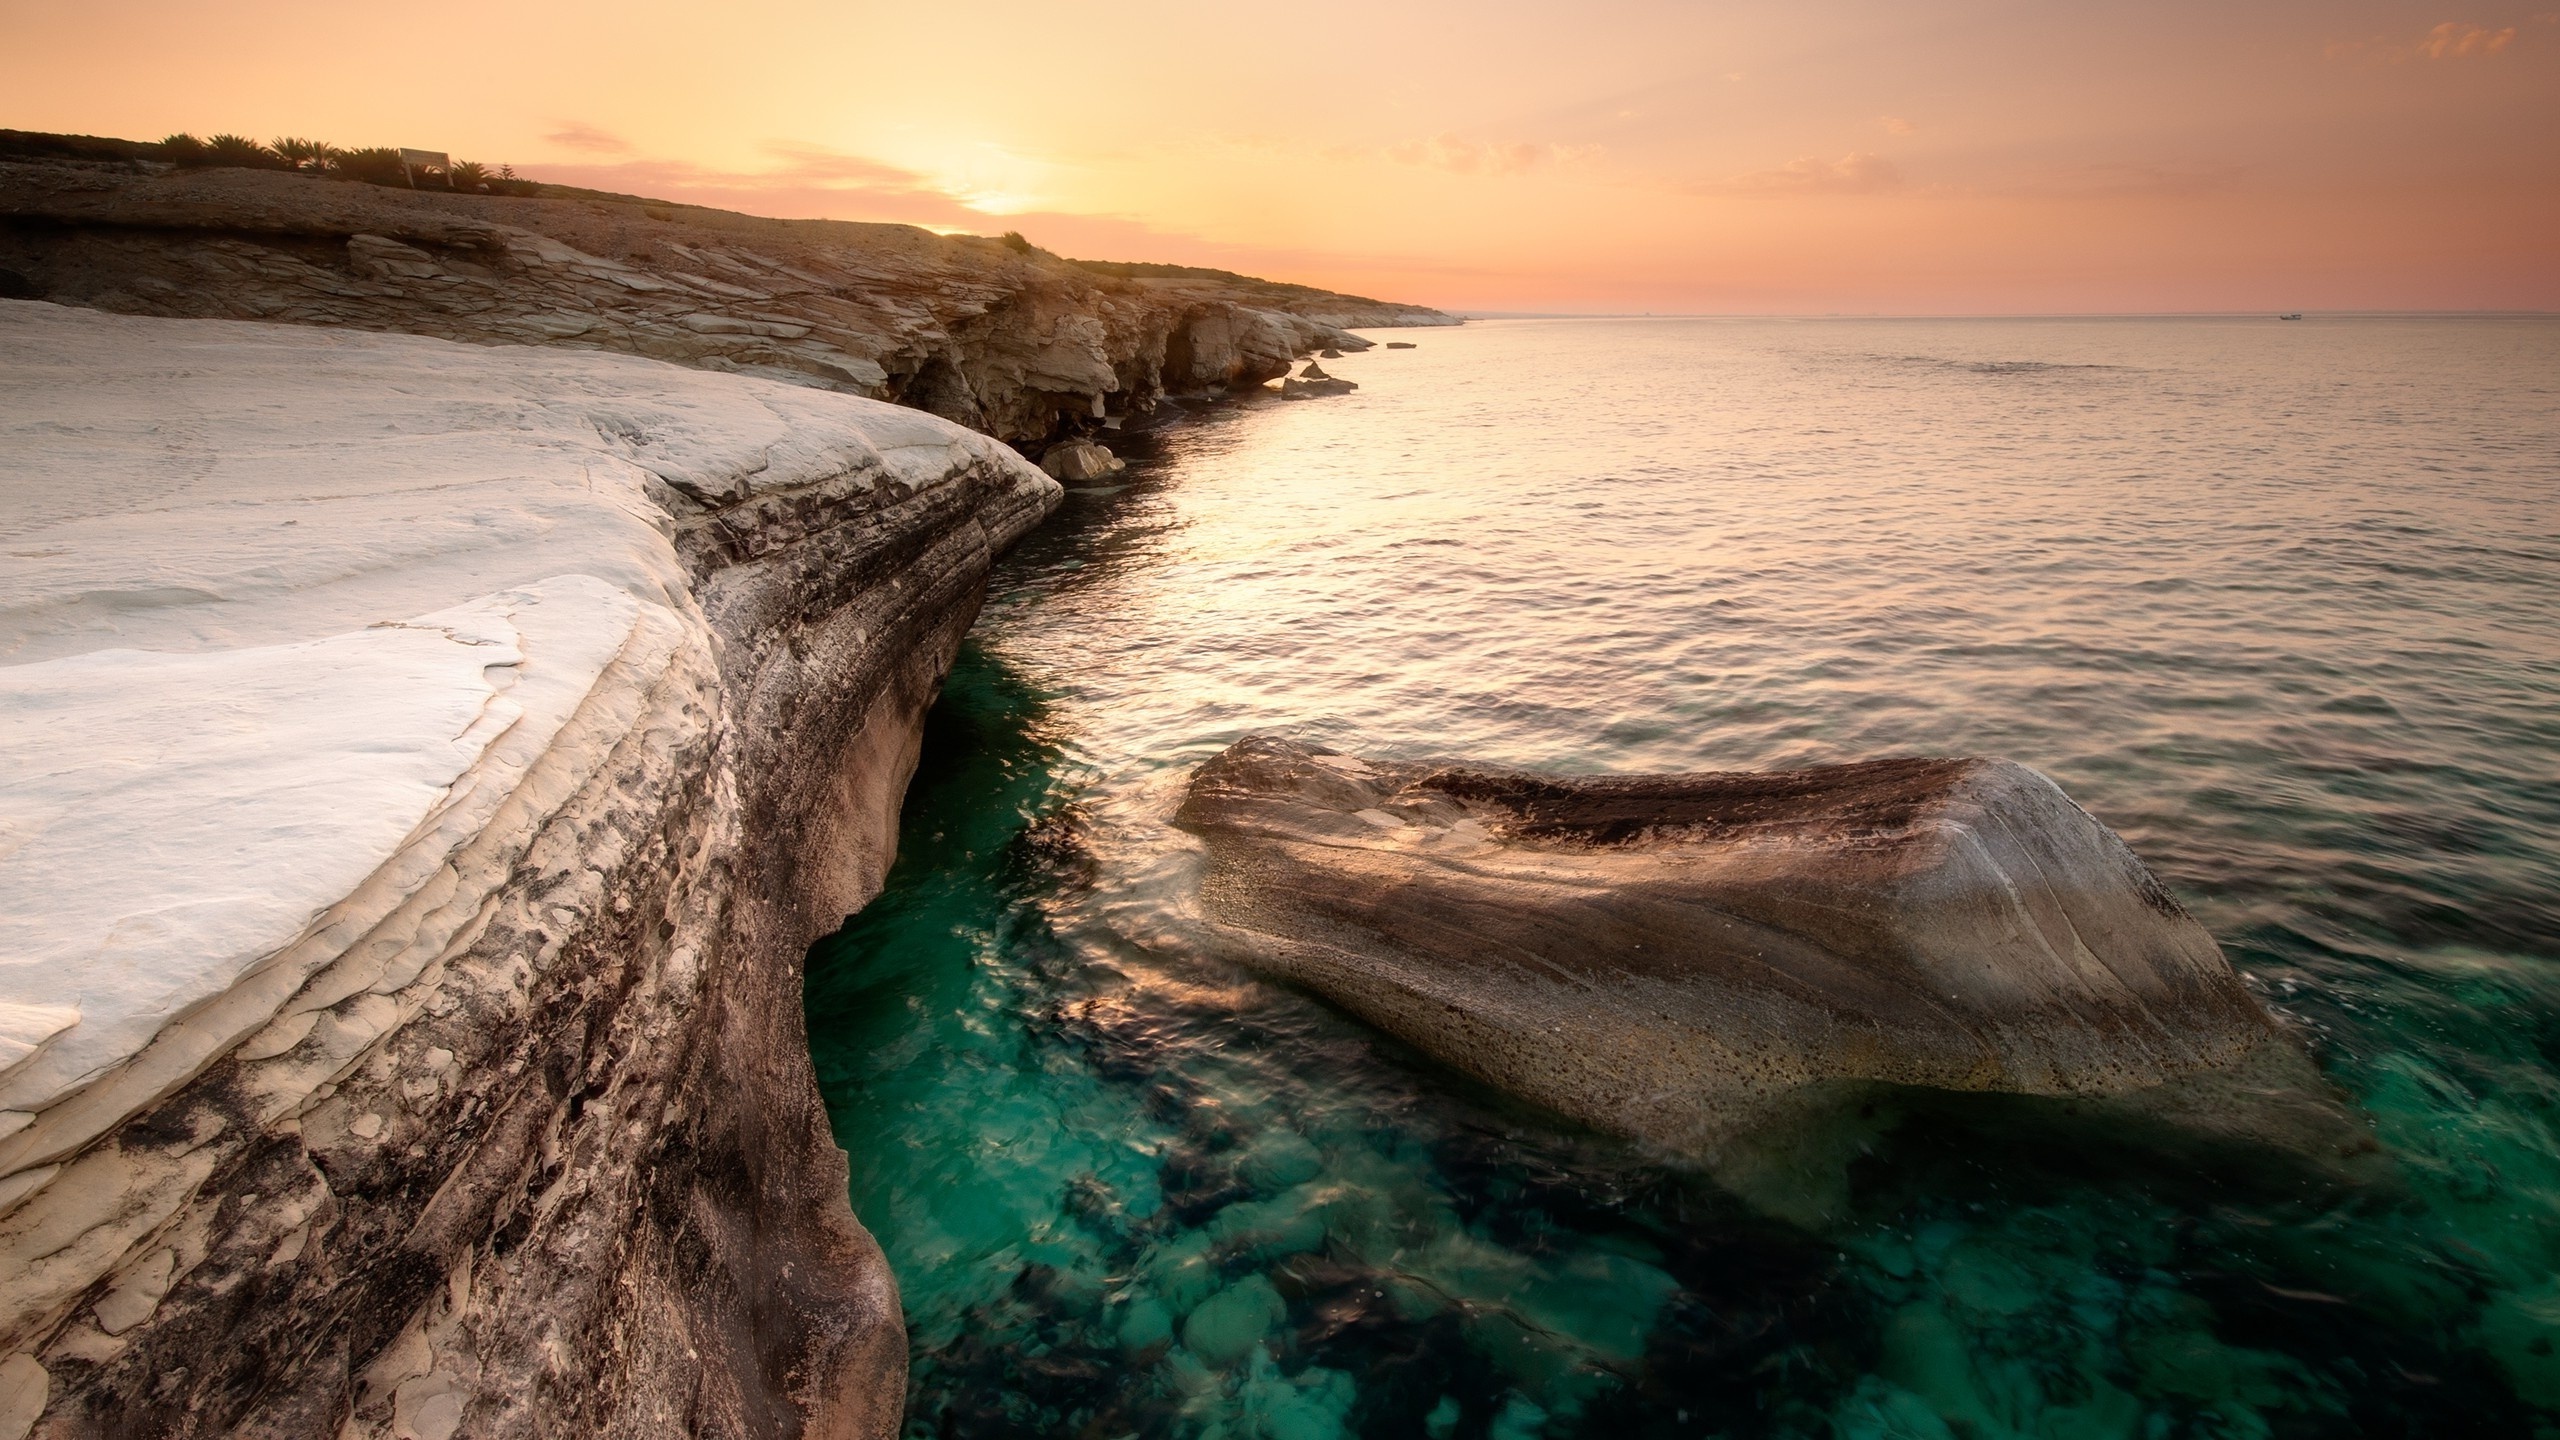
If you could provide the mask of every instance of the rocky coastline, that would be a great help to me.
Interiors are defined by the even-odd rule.
[[[0,733],[16,766],[0,797],[0,1436],[895,1435],[908,1361],[896,1279],[860,1220],[811,1075],[801,957],[881,888],[924,721],[1003,553],[1079,484],[1123,471],[1106,439],[1277,379],[1287,400],[1356,390],[1305,359],[1370,347],[1349,328],[1454,323],[1435,312],[1172,267],[1082,265],[1021,245],[886,226],[767,221],[611,196],[440,196],[281,174],[20,155],[1,149],[0,463],[37,480],[0,502]],[[1309,989],[1459,1071],[1568,1117],[1701,1162],[1764,1211],[1818,1228],[1862,1148],[1903,1109],[1982,1095],[2083,1107],[2125,1136],[2290,1156],[2322,1180],[2377,1175],[2373,1138],[2138,858],[2043,776],[1995,759],[1895,760],[1782,774],[1588,777],[1375,762],[1254,736],[1200,769],[1176,823],[1204,842],[1200,948]]]
[[[1037,453],[1050,443],[1153,420],[1165,402],[1240,394],[1286,375],[1300,356],[1371,347],[1350,329],[1458,324],[1440,311],[1183,267],[1075,262],[1023,245],[886,224],[776,220],[589,192],[538,198],[404,190],[259,169],[174,169],[141,161],[68,158],[0,133],[0,294],[130,314],[255,320],[401,332],[476,343],[542,345],[623,353],[909,404]]]
[[[846,1203],[844,1166],[811,1080],[799,995],[802,953],[878,888],[922,722],[1001,551],[1056,504],[1059,487],[1008,447],[935,417],[850,396],[603,355],[292,327],[126,317],[0,301],[0,451],[20,478],[0,515],[16,559],[0,589],[0,711],[10,756],[0,1040],[0,1435],[891,1435],[903,1404],[905,1349],[894,1279]]]
[[[1057,503],[1057,481],[1113,471],[1103,438],[1284,377],[1299,356],[1369,346],[1347,328],[1456,323],[1438,312],[1171,266],[1086,266],[1023,246],[886,225],[772,221],[622,197],[439,195],[252,170],[185,170],[0,140],[0,448],[24,480],[0,519],[20,555],[0,586],[0,677],[9,684],[12,961],[0,1042],[0,1435],[892,1435],[903,1407],[905,1349],[894,1279],[846,1203],[844,1170],[811,1081],[799,993],[802,954],[879,887],[922,723],[1001,552]],[[258,831],[240,799],[264,787],[337,824]],[[382,774],[397,719],[425,725],[406,752],[445,768]],[[237,732],[219,760],[180,765],[211,713]],[[188,926],[271,889],[216,945]],[[170,942],[137,960],[134,932]]]

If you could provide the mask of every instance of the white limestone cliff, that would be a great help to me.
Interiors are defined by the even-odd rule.
[[[878,885],[922,713],[977,605],[991,558],[1054,505],[1058,486],[1003,445],[927,414],[850,396],[621,356],[229,322],[142,319],[0,301],[0,1433],[270,1434],[887,1433],[897,1419],[905,1360],[892,1281],[850,1211],[799,1031],[799,954]]]

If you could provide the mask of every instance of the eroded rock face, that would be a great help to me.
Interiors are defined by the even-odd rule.
[[[2303,1061],[2197,925],[2120,841],[2037,772],[2003,760],[1900,759],[1795,772],[1570,779],[1472,768],[1373,764],[1271,738],[1246,738],[1200,770],[1178,818],[1209,845],[1201,903],[1217,948],[1246,964],[1302,984],[1461,1070],[1588,1123],[1709,1158],[1740,1157],[1826,1108],[1890,1087],[2064,1097],[2169,1097],[2195,1124],[2246,1139],[2297,1131],[2315,1145],[2357,1144],[2326,1108],[2265,1121],[2180,1089],[2198,1076],[2278,1073],[2317,1089]]]
[[[1344,327],[1457,323],[1436,311],[1173,267],[1090,267],[972,237],[942,237],[907,226],[776,220],[608,197],[534,199],[413,192],[264,171],[212,170],[151,174],[130,165],[0,155],[0,270],[15,278],[12,293],[128,314],[247,319],[405,332],[465,341],[601,349],[904,402],[1007,440],[1032,444],[1096,416],[1144,415],[1161,396],[1251,387],[1286,374],[1295,358],[1325,348],[1368,349]]]
[[[1002,444],[907,408],[618,356],[259,325],[142,319],[0,301],[0,530],[19,557],[0,577],[0,810],[11,823],[0,918],[15,964],[1,969],[0,1215],[0,1435],[892,1435],[903,1403],[906,1354],[894,1278],[851,1211],[802,1033],[801,956],[879,886],[924,713],[979,603],[993,557],[1055,505],[1060,489]]]

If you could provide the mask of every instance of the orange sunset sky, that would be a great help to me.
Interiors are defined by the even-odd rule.
[[[1791,3],[1728,0],[1302,5],[979,3],[344,3],[7,0],[0,125],[154,139],[177,129],[437,148],[546,179],[792,217],[892,220],[986,234],[1014,228],[1067,255],[1216,265],[1392,298],[1479,310],[1974,313],[2311,309],[2560,309],[2560,12],[2480,1]]]

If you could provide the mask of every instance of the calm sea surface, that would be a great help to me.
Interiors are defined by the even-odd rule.
[[[898,1271],[913,1341],[909,1431],[918,1436],[1490,1437],[1577,1436],[2099,1437],[2560,1433],[2560,321],[1515,321],[1409,334],[1421,348],[1343,359],[1354,397],[1227,407],[1175,431],[1120,485],[1081,489],[1011,560],[930,728],[889,891],[811,957],[808,1020],[858,1210]],[[2045,770],[2148,860],[2370,1118],[2398,1173],[2371,1193],[2313,1194],[2075,1135],[1937,1122],[1892,1134],[1855,1169],[1852,1213],[1813,1231],[1760,1214],[1678,1164],[1504,1101],[1307,998],[1197,958],[1178,939],[1193,853],[1165,821],[1190,770],[1238,735],[1273,729],[1373,757],[1454,757],[1571,771],[1771,768],[1911,753],[2004,754]]]

